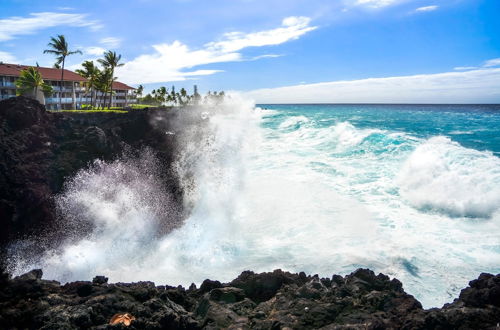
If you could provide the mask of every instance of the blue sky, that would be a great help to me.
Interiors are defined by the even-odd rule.
[[[55,59],[42,53],[51,36],[64,33],[72,48],[81,50],[85,53],[68,58],[68,67],[75,70],[83,60],[97,59],[104,50],[111,49],[122,55],[125,66],[116,72],[119,80],[136,86],[141,83],[149,90],[162,85],[191,88],[196,83],[201,90],[233,90],[244,91],[258,102],[438,102],[500,102],[500,1],[496,0],[244,0],[191,0],[83,1],[48,1],[2,0],[0,4],[0,61],[51,66]],[[309,96],[313,90],[319,92],[314,96]]]

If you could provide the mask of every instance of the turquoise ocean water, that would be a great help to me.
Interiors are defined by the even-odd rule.
[[[245,269],[259,272],[277,269],[327,276],[349,273],[362,266],[401,279],[405,290],[421,301],[425,307],[439,306],[454,299],[468,283],[482,272],[500,273],[500,106],[447,105],[262,105],[255,107],[251,102],[233,98],[220,107],[189,109],[205,123],[192,129],[182,126],[166,135],[177,135],[180,152],[174,166],[184,190],[184,200],[189,211],[183,224],[172,232],[160,228],[169,212],[169,196],[165,196],[156,179],[156,168],[147,153],[140,159],[118,160],[83,170],[67,184],[67,189],[56,201],[65,216],[61,221],[92,221],[95,229],[85,237],[69,238],[57,249],[35,259],[14,253],[10,263],[15,274],[38,267],[43,268],[45,277],[62,281],[87,280],[98,274],[108,276],[112,282],[150,280],[160,284],[181,284],[200,283],[207,278],[228,282]]]
[[[452,299],[469,280],[484,271],[500,273],[500,105],[259,105],[264,109],[262,123],[267,151],[265,162],[276,168],[275,174],[299,185],[304,191],[296,196],[311,196],[310,216],[303,214],[305,222],[325,221],[328,228],[318,232],[315,237],[322,240],[320,258],[335,269],[347,272],[356,267],[367,267],[396,276],[403,281],[405,288],[423,302],[425,306],[436,306]],[[339,200],[353,204],[349,210],[335,210]]]

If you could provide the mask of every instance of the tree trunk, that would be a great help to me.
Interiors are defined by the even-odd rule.
[[[112,68],[111,73],[110,83],[109,86],[110,88],[109,89],[110,91],[109,104],[110,109],[112,105],[112,91],[113,93],[112,87],[114,72],[114,68]]]
[[[60,110],[62,110],[62,100],[63,80],[64,74],[65,58],[63,57],[62,63],[61,74],[60,97]]]

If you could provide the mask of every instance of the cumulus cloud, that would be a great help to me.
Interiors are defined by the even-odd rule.
[[[197,66],[216,63],[239,61],[244,60],[240,51],[245,48],[278,45],[297,38],[317,28],[310,25],[310,19],[306,17],[298,17],[294,16],[283,19],[281,26],[274,29],[248,33],[240,32],[225,33],[220,40],[205,44],[201,49],[191,49],[180,41],[175,41],[170,44],[163,44],[153,45],[153,53],[141,55],[126,63],[123,67],[117,68],[117,75],[121,81],[128,83],[152,83],[183,80],[202,75],[209,75],[222,71],[213,69],[195,70],[188,70]],[[274,55],[263,55],[263,57],[278,57]]]
[[[418,12],[426,12],[433,11],[439,8],[438,7],[437,5],[429,5],[431,6],[426,6],[417,8],[415,11]]]
[[[496,103],[500,102],[500,68],[484,68],[462,72],[452,72],[381,78],[372,78],[348,81],[338,81],[256,90],[244,93],[259,103]]]
[[[27,17],[20,17],[16,16],[0,19],[0,41],[4,41],[14,39],[15,36],[22,35],[32,34],[39,30],[46,28],[58,26],[65,26],[88,27],[92,29],[98,29],[102,26],[96,21],[92,21],[88,19],[86,14],[75,14],[51,12],[41,12],[37,13],[32,13]]]
[[[9,63],[18,63],[18,62],[15,56],[9,53],[4,51],[0,51],[0,62]]]

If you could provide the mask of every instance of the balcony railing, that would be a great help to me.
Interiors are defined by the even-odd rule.
[[[58,86],[51,86],[54,92],[60,92],[61,90],[62,89]],[[74,90],[70,87],[63,87],[62,90],[64,92],[71,92]]]
[[[56,104],[60,102],[60,99],[58,98],[50,97],[45,99],[46,103],[54,103]],[[64,104],[73,103],[73,99],[71,98],[62,98],[61,101]]]
[[[0,87],[13,87],[15,88],[16,86],[14,82],[4,82],[0,81]]]

